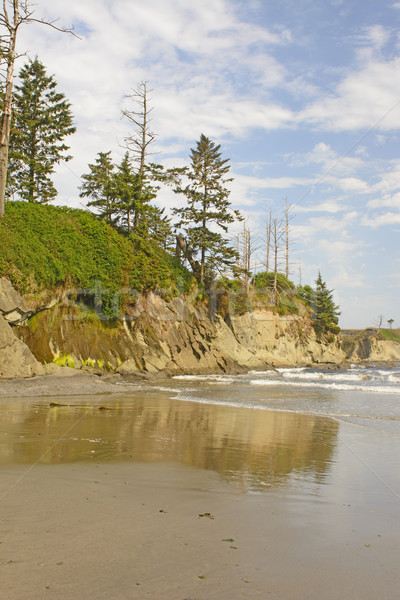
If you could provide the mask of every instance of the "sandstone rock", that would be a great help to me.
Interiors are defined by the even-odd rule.
[[[1,315],[0,317],[0,377],[10,378],[15,377],[28,377],[45,374],[46,370],[44,369],[43,365],[38,362],[26,344],[25,344],[15,336],[10,325],[5,320]]]
[[[141,370],[138,366],[135,360],[136,359],[130,358],[122,363],[116,370],[116,372],[122,375],[130,375],[138,373]]]
[[[0,313],[6,321],[12,324],[18,324],[26,320],[30,316],[31,312],[24,301],[21,295],[16,291],[12,285],[6,278],[2,277],[0,280]]]

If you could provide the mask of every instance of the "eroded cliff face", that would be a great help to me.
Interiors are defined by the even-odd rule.
[[[298,315],[279,316],[270,311],[259,310],[241,315],[230,314],[224,319],[217,314],[210,318],[208,307],[195,301],[194,296],[173,298],[169,303],[154,293],[139,297],[135,305],[128,308],[126,314],[116,322],[103,321],[92,312],[80,309],[69,302],[50,302],[35,309],[31,302],[27,304],[9,285],[0,286],[0,328],[0,377],[29,376],[48,372],[50,363],[77,368],[114,371],[125,375],[154,374],[160,372],[167,375],[186,373],[236,373],[252,369],[261,370],[284,365],[296,366],[339,365],[347,361],[358,362],[365,360],[382,361],[400,360],[400,344],[376,339],[347,344],[339,337],[332,336],[332,341],[321,342],[317,338],[305,307]],[[12,314],[12,328],[4,319]],[[2,289],[8,293],[2,295]]]
[[[162,372],[166,374],[191,373],[239,372],[251,369],[264,369],[282,365],[306,365],[326,363],[341,364],[346,358],[336,338],[330,343],[319,343],[306,312],[302,315],[280,317],[269,311],[260,311],[241,315],[230,315],[224,320],[219,314],[210,319],[208,307],[195,302],[193,297],[179,297],[167,302],[153,293],[138,298],[137,302],[116,325],[93,319],[77,310],[60,304],[50,310],[42,311],[30,320],[29,324],[18,328],[19,335],[41,362],[53,361],[77,367],[84,366],[107,368],[125,375],[145,372],[150,373]]]
[[[366,331],[349,334],[341,333],[342,342],[342,346],[346,354],[348,362],[394,362],[400,361],[400,343],[390,340],[385,340],[379,339],[379,335],[374,331]]]

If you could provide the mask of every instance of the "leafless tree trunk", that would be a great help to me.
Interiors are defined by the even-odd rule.
[[[285,232],[285,228],[282,224],[282,221],[278,221],[275,217],[271,222],[271,246],[273,250],[274,260],[274,273],[273,296],[273,301],[276,306],[279,300],[278,285],[278,275],[279,257],[279,253],[281,249],[282,243],[282,238]]]
[[[244,277],[243,282],[246,293],[248,293],[250,282],[250,269],[251,267],[250,263],[251,259],[251,235],[250,231],[246,226],[246,222],[244,222],[243,233],[242,232],[243,240],[243,261]]]
[[[278,303],[278,288],[277,284],[278,264],[278,232],[277,219],[275,218],[272,223],[272,232],[274,251],[274,279],[273,292],[274,302],[276,306]]]
[[[125,109],[121,112],[133,126],[134,130],[131,135],[124,138],[126,147],[133,157],[133,159],[138,165],[138,173],[140,181],[140,192],[143,184],[146,161],[150,144],[155,140],[156,136],[150,129],[150,114],[153,109],[149,107],[149,95],[152,90],[149,90],[147,86],[148,82],[141,82],[137,88],[133,90],[131,95],[126,96],[136,105],[134,110]],[[137,208],[134,215],[134,227],[138,227],[140,212]]]
[[[286,278],[289,278],[289,230],[290,230],[289,226],[289,222],[292,218],[292,215],[290,215],[291,205],[289,205],[287,201],[287,196],[285,199],[285,206],[284,210],[285,220],[285,234],[286,256],[286,271],[285,269]]]
[[[0,218],[4,217],[5,203],[5,193],[7,173],[8,157],[8,151],[11,123],[12,105],[13,83],[13,78],[15,59],[16,38],[18,28],[20,23],[19,10],[19,4],[18,0],[13,0],[13,16],[10,21],[5,0],[3,0],[3,12],[0,16],[0,23],[7,28],[8,32],[7,39],[2,38],[1,57],[5,59],[7,68],[5,94],[0,143]]]
[[[249,291],[251,275],[251,256],[260,248],[254,244],[254,236],[251,231],[247,226],[245,220],[243,227],[243,231],[237,235],[237,243],[238,261],[237,265],[242,273],[243,277],[242,282],[246,293]]]
[[[56,21],[49,21],[33,18],[35,4],[27,0],[3,0],[0,15],[0,26],[3,31],[6,30],[4,34],[0,34],[0,59],[5,67],[6,73],[6,78],[4,107],[1,124],[0,151],[0,218],[4,217],[5,203],[5,194],[7,175],[9,141],[10,135],[12,112],[13,88],[13,81],[15,61],[18,57],[16,53],[16,47],[17,33],[19,28],[22,24],[34,22],[47,25],[59,31],[71,33],[75,36],[72,29],[60,28],[55,25]]]
[[[267,245],[266,264],[266,271],[268,274],[269,270],[269,259],[270,257],[271,239],[272,215],[272,211],[270,208],[266,223],[266,229]]]

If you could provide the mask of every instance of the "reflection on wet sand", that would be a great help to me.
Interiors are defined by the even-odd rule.
[[[56,464],[80,461],[101,461],[130,460],[144,462],[179,461],[189,466],[214,470],[246,490],[260,491],[274,485],[284,484],[289,477],[304,476],[316,482],[322,482],[328,474],[334,453],[339,425],[335,421],[307,415],[173,400],[166,395],[138,395],[129,397],[86,400],[79,402],[76,398],[59,400],[1,401],[0,464],[32,464],[38,461],[49,464]]]

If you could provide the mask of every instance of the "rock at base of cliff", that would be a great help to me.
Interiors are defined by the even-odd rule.
[[[0,377],[6,378],[21,377],[31,377],[37,375],[42,375],[46,373],[45,367],[40,363],[36,359],[26,344],[25,344],[14,335],[11,327],[1,315],[0,317]]]

